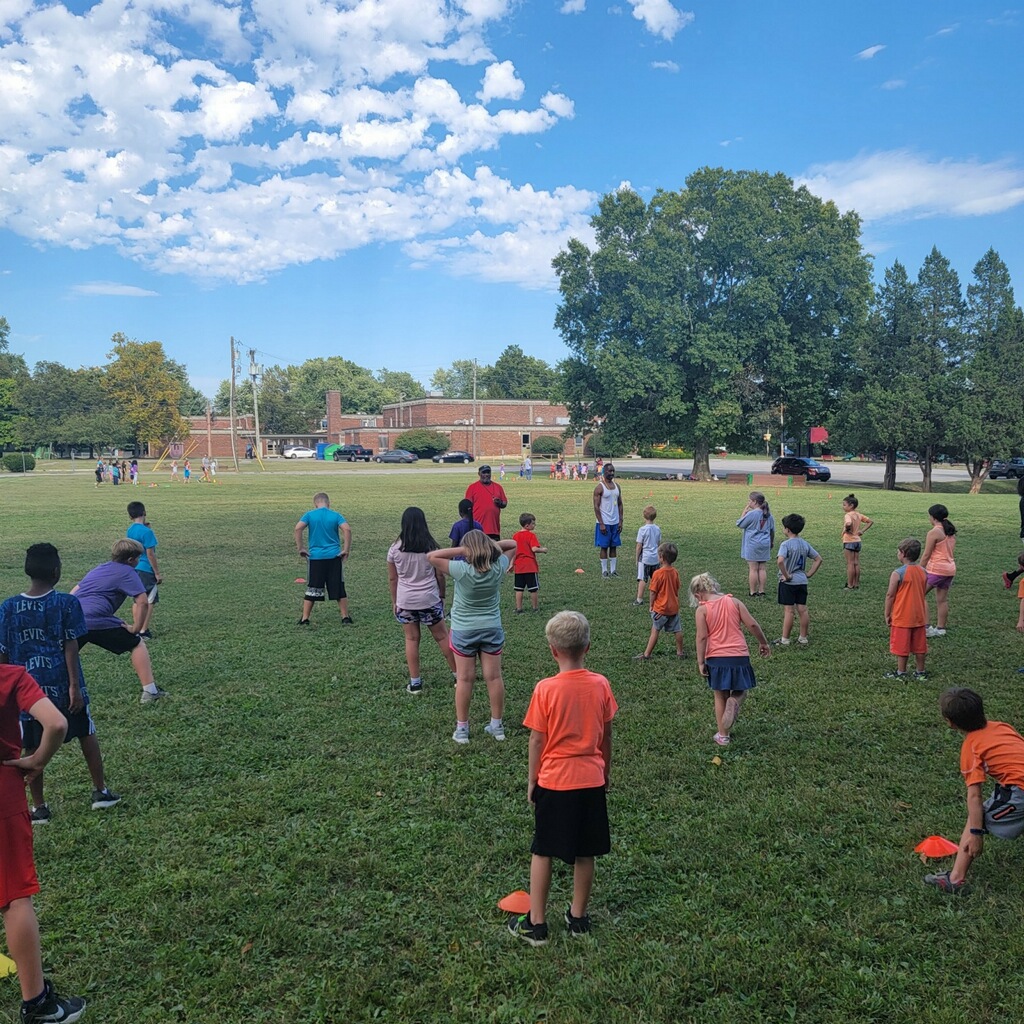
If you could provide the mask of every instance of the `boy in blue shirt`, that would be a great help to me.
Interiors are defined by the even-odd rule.
[[[303,515],[293,531],[300,557],[308,559],[307,585],[299,625],[309,625],[314,603],[324,601],[325,597],[338,602],[342,624],[349,625],[354,623],[348,612],[347,596],[343,575],[343,565],[349,554],[351,545],[351,528],[342,515],[331,509],[329,496],[322,491],[313,496],[314,508]],[[308,551],[303,546],[303,533],[308,529]]]
[[[146,518],[146,510],[143,502],[133,501],[128,504],[127,510],[131,523],[126,532],[127,538],[139,542],[145,550],[135,566],[147,594],[147,605],[138,635],[147,640],[152,639],[149,624],[154,606],[159,600],[158,584],[164,581],[159,569],[156,551],[157,538]]]
[[[64,742],[78,739],[92,779],[92,810],[105,809],[116,805],[122,799],[106,787],[102,755],[89,710],[89,697],[82,674],[79,656],[79,640],[88,632],[82,608],[76,597],[53,589],[61,578],[61,563],[57,549],[49,543],[34,544],[26,552],[25,571],[31,581],[29,589],[21,595],[7,599],[0,607],[0,662],[23,666],[31,674],[46,696],[68,720]],[[44,799],[43,774],[42,769],[29,780],[32,798],[31,819],[33,824],[48,824],[53,816]],[[23,748],[28,756],[40,747],[43,727],[30,715],[22,715]]]
[[[809,615],[807,608],[807,585],[809,580],[818,570],[822,562],[821,555],[799,536],[805,525],[805,517],[794,513],[783,518],[782,525],[787,538],[780,546],[777,558],[779,572],[778,603],[784,607],[784,617],[782,635],[777,643],[784,646],[791,644],[790,636],[794,619],[794,607],[799,618],[799,629],[798,644],[808,645]],[[808,559],[812,563],[807,567]]]

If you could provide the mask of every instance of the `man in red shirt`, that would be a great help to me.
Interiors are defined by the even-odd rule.
[[[482,464],[478,471],[479,479],[467,488],[465,498],[473,502],[473,513],[472,518],[480,523],[484,533],[495,541],[500,540],[500,510],[507,506],[507,497],[502,487],[491,480],[491,466]]]

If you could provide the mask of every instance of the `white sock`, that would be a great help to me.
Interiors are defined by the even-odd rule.
[[[601,558],[600,561],[602,573],[607,573],[607,562],[606,558]]]
[[[154,681],[149,684],[144,684],[143,689],[146,693],[155,694],[158,692],[158,688]]]
[[[609,557],[609,572],[616,572],[617,562],[617,557]]]
[[[491,728],[494,729],[502,726],[502,718],[494,718],[492,717],[490,721]]]

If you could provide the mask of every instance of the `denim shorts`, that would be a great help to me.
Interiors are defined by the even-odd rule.
[[[505,637],[503,629],[499,627],[473,630],[461,630],[451,629],[449,635],[449,644],[453,652],[461,657],[472,658],[478,654],[501,655]]]

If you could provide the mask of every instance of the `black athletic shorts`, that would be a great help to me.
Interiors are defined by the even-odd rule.
[[[313,602],[327,600],[338,601],[347,597],[343,576],[343,560],[340,555],[330,559],[310,559],[308,563],[308,573],[305,599]]]
[[[572,865],[577,857],[594,857],[606,854],[610,851],[610,835],[604,787],[568,790],[549,790],[537,785],[534,790],[535,814],[535,834],[530,853],[541,856],[558,858]]]
[[[91,643],[117,655],[130,652],[142,642],[141,638],[124,627],[115,627],[95,630],[91,630],[79,639],[79,649]]]

